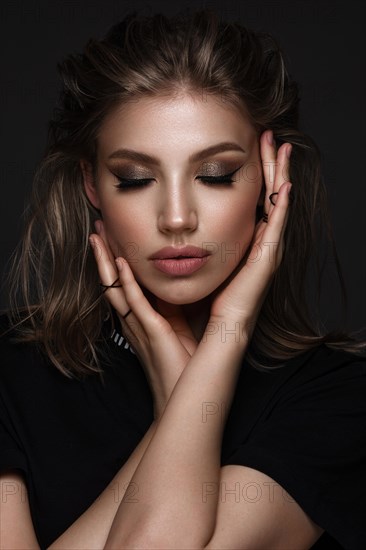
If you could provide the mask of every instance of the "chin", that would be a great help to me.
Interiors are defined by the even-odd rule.
[[[208,297],[214,290],[213,288],[199,289],[188,289],[190,288],[182,289],[181,291],[165,289],[161,286],[157,288],[153,288],[150,284],[149,286],[145,287],[150,292],[158,298],[168,303],[176,305],[186,305],[195,303]]]

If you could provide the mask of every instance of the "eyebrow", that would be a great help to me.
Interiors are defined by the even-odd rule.
[[[202,160],[208,156],[222,152],[232,150],[240,151],[245,153],[247,152],[235,142],[222,142],[206,148],[190,156],[188,161],[195,162]],[[123,148],[115,151],[107,158],[110,159],[119,159],[126,158],[137,161],[148,163],[154,165],[159,165],[160,163],[159,159],[141,152]]]

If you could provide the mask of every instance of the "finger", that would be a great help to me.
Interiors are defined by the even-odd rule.
[[[281,187],[284,183],[289,183],[289,166],[292,149],[292,145],[289,143],[285,143],[280,147],[277,158],[277,166],[273,191],[277,195],[271,197],[275,205],[277,205],[277,201],[279,197],[278,194]],[[282,233],[284,232],[284,228],[286,225],[288,215],[288,211],[287,211],[283,225]],[[275,207],[272,203],[270,197],[269,199],[271,204],[269,218],[272,214],[272,212]]]
[[[98,234],[92,234],[89,239],[93,250],[101,283],[105,285],[111,285],[119,276],[118,272],[115,267],[114,262],[112,263],[106,249],[103,239]],[[129,308],[123,292],[123,287],[114,287],[112,288],[108,288],[105,292],[106,297],[114,308],[123,316]]]
[[[275,181],[276,167],[276,149],[273,137],[273,130],[268,130],[262,133],[260,142],[261,152],[261,156],[263,168],[263,172],[266,188],[266,200],[268,200],[269,194],[272,193]],[[267,206],[266,202],[264,206]]]
[[[287,143],[282,144],[278,152],[277,159],[277,167],[275,176],[274,191],[278,191],[282,184],[289,181],[289,166],[292,148],[292,144],[285,142]]]
[[[273,193],[278,193],[280,188],[283,183],[289,180],[289,162],[292,146],[290,143],[286,143],[282,144],[277,153],[276,148],[273,138],[273,132],[269,130],[262,134],[261,139],[261,154],[263,165],[263,171],[265,179],[266,187],[264,210],[269,216],[274,208],[278,195],[273,196],[270,200],[270,196]]]
[[[285,221],[289,203],[289,197],[288,186],[291,185],[290,182],[284,182],[280,187],[278,193],[276,204],[273,208],[271,215],[268,220],[267,228],[268,232],[267,233],[271,234],[275,231],[281,231]]]
[[[283,182],[289,181],[290,179],[290,168],[291,156],[293,147],[291,143],[286,143],[286,157],[282,173],[283,178]]]
[[[118,257],[115,261],[119,274],[119,279],[123,287],[124,295],[129,308],[133,311],[134,315],[143,327],[149,337],[156,337],[161,338],[163,332],[168,333],[172,331],[172,327],[150,304],[148,300],[145,296],[136,280],[128,263],[124,258]],[[129,325],[129,316],[126,320]]]
[[[262,252],[271,262],[275,259],[274,268],[277,268],[281,260],[283,251],[283,242],[284,230],[288,219],[289,191],[292,185],[288,182],[284,182],[281,186],[278,193],[276,204],[273,209],[266,225],[266,228],[263,234],[262,241]],[[274,252],[275,257],[273,255]]]
[[[98,234],[102,239],[104,243],[107,254],[112,265],[114,266],[114,259],[115,257],[112,252],[110,248],[109,244],[105,230],[103,221],[101,220],[96,220],[95,225],[94,223],[96,231]]]

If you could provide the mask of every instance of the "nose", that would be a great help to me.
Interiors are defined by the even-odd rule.
[[[186,187],[183,181],[182,185],[171,187],[167,186],[159,200],[159,204],[158,227],[161,232],[166,233],[175,233],[192,232],[197,228],[198,222],[197,210],[191,190]]]

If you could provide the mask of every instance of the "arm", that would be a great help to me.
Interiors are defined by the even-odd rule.
[[[128,502],[129,491],[127,490],[132,476],[148,445],[156,428],[156,422],[154,421],[128,460],[93,504],[55,541],[48,548],[53,549],[61,549],[100,550],[105,543],[121,498],[124,497]],[[1,492],[0,505],[0,550],[6,550],[19,548],[26,549],[40,549],[32,523],[27,493],[26,484],[20,472],[10,471],[0,475]],[[116,485],[120,499],[116,499]]]
[[[203,497],[207,499],[211,498],[211,493],[215,491],[218,495],[218,504],[215,529],[212,537],[204,548],[219,550],[226,548],[241,550],[261,550],[265,549],[276,550],[294,549],[299,550],[308,550],[325,531],[312,521],[293,498],[277,483],[273,479],[262,472],[248,467],[236,465],[229,465],[221,468],[220,481],[217,486],[207,486]]]
[[[220,481],[219,485],[208,484],[203,487],[202,497],[205,501],[218,493],[219,503],[217,513],[215,533],[205,548],[220,549],[226,547],[239,549],[241,543],[251,537],[251,544],[270,546],[274,550],[281,550],[285,547],[295,547],[299,550],[309,548],[324,531],[309,519],[295,501],[285,498],[277,491],[269,492],[274,484],[273,480],[261,472],[240,466],[227,466],[221,469]],[[10,471],[0,475],[0,489],[1,493],[0,516],[2,520],[0,524],[0,549],[5,550],[20,548],[24,550],[40,550],[34,531],[28,503],[26,486],[20,472]],[[260,495],[264,495],[268,498],[255,498],[248,501],[243,497],[243,489],[249,484],[259,487]],[[90,548],[102,548],[95,540],[94,546],[89,536],[90,528],[84,537],[85,544],[76,545],[69,536],[65,548],[84,548],[86,544]],[[261,529],[261,521],[265,521],[268,527],[265,531]],[[54,544],[60,541],[68,533],[68,529]],[[84,526],[87,527],[86,516],[88,512],[84,512]],[[274,534],[277,538],[277,544],[274,544]],[[286,531],[281,527],[286,523]],[[77,526],[76,521],[71,528]],[[246,521],[241,521],[244,516]]]
[[[247,343],[245,332],[238,342],[233,334],[223,344],[221,329],[202,339],[194,355],[184,370],[165,409],[153,438],[131,481],[137,483],[140,489],[140,500],[131,507],[122,499],[105,548],[153,547],[168,548],[203,548],[214,530],[217,504],[217,497],[206,501],[201,497],[206,483],[218,484],[220,476],[220,453],[222,436],[226,415],[211,415],[206,423],[202,415],[205,404],[223,404],[225,412],[229,409],[240,365]],[[229,331],[232,327],[228,324],[224,327]]]
[[[22,476],[19,471],[15,470],[1,471],[0,478],[0,546],[1,550],[17,549],[21,548],[25,550],[40,550],[35,533],[32,522],[28,500],[27,490]]]
[[[220,330],[212,331],[212,321],[210,321],[210,335],[203,339],[178,381],[151,442],[132,478],[141,489],[141,497],[133,506],[122,500],[112,526],[105,549],[140,548],[159,548],[164,549],[197,548],[241,548],[281,550],[285,548],[308,549],[324,531],[313,522],[290,496],[274,489],[275,481],[261,472],[242,466],[220,466],[220,455],[223,430],[235,387],[238,372],[248,341],[245,330],[230,331],[233,327],[227,322]],[[249,485],[260,498],[248,497],[242,489]],[[213,410],[220,411],[215,414],[208,414]]]
[[[167,357],[169,375],[165,381],[163,388],[154,404],[155,412],[155,419],[147,432],[127,461],[107,487],[90,507],[50,546],[49,550],[58,549],[62,550],[78,549],[99,550],[104,547],[116,513],[122,499],[125,505],[130,504],[133,511],[135,503],[140,501],[141,488],[136,480],[132,479],[134,474],[156,431],[162,412],[165,408],[167,401],[189,358],[196,348],[197,344],[186,322],[177,315],[177,308],[160,303],[160,309],[176,332],[179,332],[185,345],[176,357],[175,369],[171,368],[172,355]],[[117,486],[119,499],[115,498]]]
[[[131,492],[128,487],[137,488],[138,492],[135,495],[139,495],[140,490],[138,485],[131,485],[133,474],[149,444],[156,429],[156,421],[154,421],[123,467],[122,467],[106,488],[90,507],[57,539],[49,546],[49,550],[58,549],[68,550],[72,549],[89,550],[100,550],[104,546],[116,512],[122,497],[128,503],[131,496]],[[132,501],[129,505],[133,505]]]

